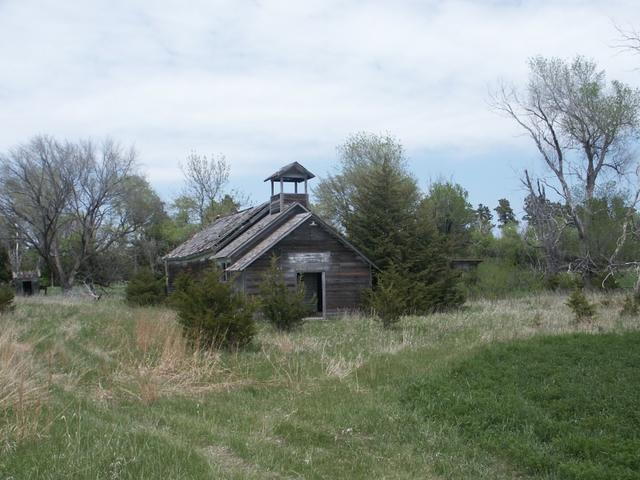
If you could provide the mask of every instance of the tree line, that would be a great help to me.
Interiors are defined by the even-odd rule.
[[[127,279],[142,267],[160,274],[162,270],[161,259],[163,255],[220,215],[236,211],[242,196],[225,190],[229,174],[229,165],[224,157],[206,156],[191,152],[182,166],[185,179],[183,192],[170,203],[164,203],[139,170],[136,151],[127,149],[110,139],[100,142],[89,139],[76,142],[58,140],[48,136],[36,136],[0,155],[0,250],[4,259],[4,268],[15,271],[40,269],[46,283],[52,283],[67,291],[79,283],[85,285],[95,295],[96,287]]]
[[[508,198],[501,198],[496,206],[471,205],[464,187],[452,181],[435,181],[423,193],[409,167],[401,141],[390,135],[353,134],[340,147],[337,168],[314,188],[313,207],[377,265],[379,292],[388,292],[387,298],[377,298],[381,305],[414,312],[432,311],[460,304],[465,295],[494,295],[505,289],[555,288],[576,279],[595,288],[610,285],[640,268],[640,219],[637,209],[640,193],[637,152],[639,128],[640,91],[618,81],[609,81],[595,62],[579,56],[570,61],[537,57],[529,61],[529,81],[521,88],[503,85],[492,94],[492,108],[510,118],[528,136],[541,161],[522,171],[522,185],[526,192],[522,218],[517,218]],[[161,274],[161,256],[221,215],[234,212],[247,201],[240,193],[227,189],[231,166],[223,156],[204,156],[191,152],[182,166],[185,181],[182,193],[170,202],[163,202],[140,172],[136,152],[111,140],[70,142],[40,135],[0,155],[0,241],[13,271],[36,267],[66,291],[80,282],[92,288],[128,278],[143,266]],[[461,274],[450,267],[452,259],[482,259],[478,271]]]

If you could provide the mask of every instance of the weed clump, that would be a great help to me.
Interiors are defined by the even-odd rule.
[[[303,319],[311,313],[311,307],[305,300],[305,292],[304,285],[301,281],[294,290],[289,289],[286,284],[283,273],[276,256],[272,256],[270,262],[270,267],[265,273],[260,288],[260,303],[262,312],[264,316],[272,325],[281,330],[290,330],[302,323]]]
[[[161,304],[165,299],[165,288],[163,279],[157,277],[150,269],[143,269],[133,276],[127,284],[125,292],[126,302],[130,305],[145,306]]]
[[[12,287],[8,284],[0,284],[0,313],[9,311],[13,310],[14,306],[13,302],[15,294]]]
[[[255,304],[241,293],[235,291],[231,282],[223,282],[220,278],[221,274],[218,269],[214,268],[204,272],[199,278],[192,278],[184,274],[180,275],[175,281],[175,289],[170,298],[169,303],[176,309],[178,316],[178,321],[193,340],[206,346],[228,348],[238,348],[248,345],[252,340],[256,332],[256,328],[253,316],[255,309]]]
[[[583,289],[577,287],[572,293],[566,303],[566,305],[570,307],[575,316],[576,321],[579,322],[591,318],[595,315],[595,306],[589,302],[584,294]]]

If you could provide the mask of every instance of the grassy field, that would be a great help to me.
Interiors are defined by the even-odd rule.
[[[461,312],[405,319],[397,330],[384,331],[370,319],[362,317],[306,322],[298,331],[282,334],[262,325],[253,348],[239,353],[193,351],[183,340],[172,312],[161,308],[130,309],[114,298],[95,303],[52,296],[20,300],[14,313],[0,316],[0,479],[52,478],[140,479],[145,478],[438,478],[483,479],[530,478],[640,478],[640,413],[640,318],[620,318],[621,297],[602,299],[595,319],[576,325],[561,296],[545,295],[492,302],[474,302]]]

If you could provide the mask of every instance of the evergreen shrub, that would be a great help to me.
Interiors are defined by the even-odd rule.
[[[0,246],[0,284],[8,283],[12,280],[11,269],[9,263],[9,256],[5,248]]]
[[[302,323],[303,319],[311,313],[311,306],[305,300],[305,292],[304,285],[301,281],[293,290],[288,288],[285,281],[283,273],[278,263],[278,257],[272,256],[270,262],[270,267],[265,273],[260,288],[260,307],[264,316],[272,325],[281,330],[290,330]]]
[[[13,310],[14,306],[13,302],[15,295],[14,290],[10,284],[0,284],[0,313],[7,312]]]
[[[580,280],[578,276],[574,273],[566,272],[559,272],[554,274],[547,277],[545,286],[549,289],[555,291],[568,291],[573,290],[576,286],[580,284]]]
[[[402,316],[408,314],[411,302],[410,293],[410,285],[406,278],[406,274],[394,266],[378,274],[375,288],[369,291],[367,297],[367,303],[371,310],[373,316],[381,322],[384,328],[390,328],[399,323]]]
[[[576,321],[579,322],[590,318],[595,315],[595,305],[589,303],[582,288],[575,288],[566,303],[574,313]]]
[[[129,281],[126,286],[125,293],[126,302],[130,305],[145,306],[156,305],[161,303],[166,299],[164,279],[156,277],[150,269],[143,269],[134,275]]]
[[[253,315],[256,309],[255,304],[243,294],[234,290],[232,282],[222,282],[219,269],[213,268],[204,272],[199,277],[195,278],[182,274],[176,279],[174,290],[169,299],[169,304],[176,309],[180,323],[191,338],[204,346],[216,348],[240,348],[250,344],[256,332],[256,327]]]

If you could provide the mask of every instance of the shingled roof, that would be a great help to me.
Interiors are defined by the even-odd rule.
[[[237,213],[218,218],[209,226],[194,235],[188,240],[174,249],[164,257],[167,260],[175,260],[188,258],[200,255],[209,252],[215,252],[229,238],[251,225],[262,217],[268,214],[268,202],[261,205],[243,210]]]
[[[316,176],[298,162],[293,162],[283,167],[264,180],[266,182],[270,180],[273,181],[278,181],[282,180],[286,182],[302,182],[315,177]]]
[[[261,236],[264,232],[274,226],[288,216],[293,210],[306,211],[300,204],[295,203],[288,206],[283,212],[269,215],[254,223],[240,234],[236,236],[215,254],[215,258],[221,259],[230,257],[238,252],[250,243]]]
[[[264,254],[281,240],[312,216],[311,212],[305,212],[293,216],[270,235],[248,252],[228,269],[230,271],[242,271],[250,265]]]

